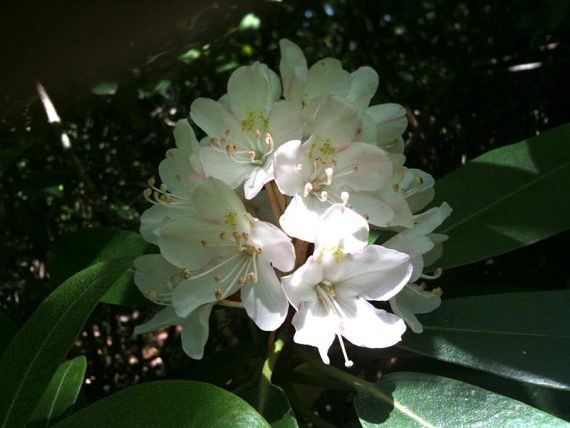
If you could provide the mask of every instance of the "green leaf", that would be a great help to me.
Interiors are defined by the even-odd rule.
[[[440,360],[474,368],[517,380],[570,391],[570,366],[567,359],[570,354],[570,318],[567,314],[570,303],[570,290],[555,291],[497,294],[451,299],[445,300],[440,308],[430,314],[418,317],[424,328],[423,334],[407,333],[399,346],[414,352],[429,356]]]
[[[2,312],[0,312],[0,358],[7,347],[10,341],[16,332],[17,331],[16,327],[8,317]]]
[[[132,264],[132,258],[122,258],[96,264],[76,274],[67,280],[48,296],[13,338],[0,361],[0,378],[2,382],[2,400],[0,400],[0,427],[24,426],[50,381],[80,332],[88,316],[106,291]]]
[[[118,84],[117,82],[109,81],[104,81],[91,88],[92,93],[97,95],[106,96],[111,96],[116,94],[118,88]]]
[[[450,235],[446,243],[443,257],[437,261],[438,266],[446,267],[461,266],[511,251],[549,237],[570,228],[570,134],[570,123],[522,142],[493,150],[469,162],[457,170],[437,181],[434,205],[447,201],[454,211],[437,232]]]
[[[287,396],[281,388],[273,384],[269,383],[262,377],[258,385],[242,394],[244,399],[261,413],[264,418],[269,422],[273,428],[299,428]],[[267,384],[263,387],[260,385],[263,381]]]
[[[354,403],[361,425],[366,428],[379,426],[394,427],[467,427],[493,426],[502,427],[558,427],[569,426],[566,422],[520,402],[459,381],[434,375],[406,372],[388,374],[376,383],[377,391],[359,392]]]
[[[125,257],[134,257],[151,252],[155,247],[144,240],[138,233],[110,228],[98,227],[79,231],[67,235],[53,245],[48,256],[48,267],[53,283],[60,283],[75,273],[89,266],[102,261]],[[133,270],[129,269],[121,276],[102,298],[101,302],[113,304],[138,306],[151,304],[148,300],[143,297],[134,284],[133,279]]]
[[[164,427],[242,427],[246,428],[269,427],[266,421],[248,404],[237,396],[217,387],[204,383],[180,380],[150,382],[126,388],[83,409],[55,425],[58,428],[125,427],[129,426]]]
[[[30,419],[30,427],[48,427],[55,420],[66,412],[76,401],[83,383],[87,364],[85,356],[80,356],[61,364],[55,373],[50,382],[42,397],[38,403]]]

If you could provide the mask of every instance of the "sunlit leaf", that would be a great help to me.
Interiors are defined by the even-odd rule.
[[[375,394],[359,392],[354,403],[359,419],[363,427],[439,427],[443,428],[492,426],[503,427],[560,427],[567,426],[566,422],[520,402],[459,381],[434,375],[406,372],[388,374],[375,384],[379,391]]]

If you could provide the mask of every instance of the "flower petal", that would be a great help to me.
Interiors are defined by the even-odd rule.
[[[250,239],[262,249],[262,253],[259,257],[268,261],[276,268],[283,272],[288,272],[293,269],[295,262],[295,251],[291,240],[282,230],[270,223],[260,221],[256,221],[251,229],[250,235]]]
[[[343,70],[342,65],[339,60],[332,58],[325,58],[312,65],[309,69],[305,90],[306,97],[305,102],[321,95],[336,95],[342,97],[346,97],[350,91],[351,83],[350,74],[345,70]]]
[[[347,299],[337,298],[337,302],[348,317],[342,319],[341,327],[342,335],[355,345],[363,347],[374,348],[382,348],[392,346],[401,340],[401,336],[406,331],[405,323],[397,316],[382,310],[376,308],[362,298],[354,299]]]
[[[347,96],[347,100],[351,102],[361,114],[368,106],[371,100],[375,94],[379,84],[379,77],[375,70],[367,66],[363,66],[350,74],[351,82],[350,90]]]
[[[346,253],[350,253],[355,252],[365,247],[368,243],[368,239],[369,229],[368,224],[364,218],[351,209],[341,204],[334,204],[327,209],[321,217],[316,233],[314,254],[318,254],[322,251],[338,249]]]
[[[278,148],[274,155],[274,174],[276,183],[281,193],[286,195],[293,196],[298,193],[302,193],[307,180],[304,171],[312,171],[312,166],[308,161],[302,146],[301,140],[294,140],[286,143]],[[300,172],[296,169],[299,164],[301,168]]]
[[[220,103],[210,99],[204,98],[198,98],[192,103],[191,108],[190,115],[193,121],[210,137],[219,138],[226,137],[226,133],[229,129],[230,135],[234,138],[238,138],[243,135],[241,124],[231,112]]]
[[[298,310],[303,302],[319,301],[317,295],[314,289],[315,286],[323,280],[323,265],[315,261],[314,257],[309,257],[305,263],[292,274],[281,278],[284,291],[291,304]]]
[[[257,267],[258,278],[257,283],[248,283],[242,288],[241,293],[242,302],[246,310],[249,317],[253,319],[256,324],[261,330],[268,331],[274,331],[282,324],[285,319],[289,305],[280,283],[274,270],[268,262],[259,259]]]
[[[271,135],[276,148],[289,141],[294,140],[299,140],[302,136],[302,109],[300,105],[289,101],[280,101],[274,104],[269,115],[269,132]]]
[[[400,105],[392,103],[388,103],[368,107],[367,114],[371,116],[376,126],[376,140],[378,144],[383,145],[390,144],[404,133],[408,124],[405,108]]]
[[[261,167],[254,167],[251,171],[249,175],[244,184],[244,195],[247,200],[251,200],[258,194],[265,184],[272,180],[273,180],[273,164],[267,161],[267,166]]]
[[[241,214],[246,212],[244,205],[234,191],[226,184],[223,181],[212,178],[203,181],[197,185],[191,195],[193,203],[195,204],[199,216],[212,222],[216,222],[223,224],[227,221],[226,217],[229,212],[234,212],[237,216],[241,218]]]
[[[247,163],[236,163],[227,153],[220,152],[211,147],[202,147],[199,152],[200,161],[203,166],[204,172],[207,177],[213,177],[224,181],[230,188],[234,189],[244,182],[251,172],[255,167],[255,165]]]
[[[182,279],[180,275],[181,269],[167,262],[161,254],[149,254],[137,257],[133,264],[135,268],[134,281],[138,289],[144,296],[150,290],[154,290],[156,294],[163,294],[170,293]]]
[[[187,205],[174,207],[162,205],[153,205],[142,213],[140,220],[141,224],[140,228],[140,232],[144,239],[151,243],[158,245],[161,226],[171,221],[195,217],[197,213],[193,205],[189,203]]]
[[[307,198],[300,195],[295,195],[280,218],[279,222],[285,233],[292,237],[300,239],[309,242],[314,242],[316,235],[316,229],[320,221],[320,217],[328,207],[328,203],[319,201],[317,198],[310,195]]]
[[[423,314],[431,312],[436,309],[441,305],[441,298],[432,292],[424,291],[415,284],[408,284],[404,289],[390,300],[390,305],[393,311],[404,320],[414,333],[423,333],[423,326],[414,314]]]
[[[187,119],[181,119],[176,122],[174,130],[174,136],[176,144],[179,150],[181,150],[184,155],[188,155],[192,153],[197,152],[200,147],[194,132],[190,124]]]
[[[369,192],[349,192],[348,205],[357,212],[366,218],[370,224],[381,227],[385,227],[391,222],[394,217],[394,213],[393,209],[373,193]]]
[[[330,316],[324,306],[317,300],[315,301],[305,302],[300,306],[298,312],[292,317],[292,323],[296,330],[294,337],[296,343],[314,346],[318,348],[321,358],[325,364],[329,364],[328,350],[334,341],[338,323],[336,319]]]
[[[306,82],[308,70],[307,62],[301,49],[294,43],[286,39],[281,39],[279,43],[281,53],[280,72],[283,82],[283,94],[285,99],[300,104],[303,94],[304,87]]]
[[[313,131],[313,135],[316,139],[316,143],[323,141],[328,141],[336,147],[343,147],[352,142],[357,130],[359,121],[357,112],[350,104],[341,98],[332,96],[329,96],[324,99],[316,113],[315,121]]]
[[[207,304],[199,307],[188,316],[182,323],[182,331],[181,335],[182,347],[187,355],[194,359],[200,359],[203,357],[204,349],[209,333],[209,319],[213,305],[211,304]]]
[[[133,334],[137,335],[146,333],[173,325],[177,325],[181,323],[183,319],[177,316],[172,306],[167,306],[156,314],[154,317],[145,323],[137,326],[135,326]]]
[[[393,172],[392,164],[387,153],[378,147],[371,144],[359,142],[351,143],[346,149],[338,152],[336,158],[337,166],[333,169],[338,178],[333,178],[336,186],[346,186],[356,191],[372,191],[380,189],[392,176]]]
[[[372,245],[355,254],[348,254],[342,263],[331,263],[326,265],[324,277],[336,285],[336,295],[341,296],[363,296],[370,300],[387,300],[399,292],[409,280],[412,270],[409,256],[403,253],[376,245]]]

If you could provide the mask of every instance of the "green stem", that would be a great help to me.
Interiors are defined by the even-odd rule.
[[[278,337],[270,346],[266,359],[262,367],[261,376],[259,380],[258,393],[258,404],[257,409],[260,414],[264,413],[267,398],[269,394],[269,390],[271,386],[271,381],[275,365],[280,354],[284,347],[285,342],[282,337]]]

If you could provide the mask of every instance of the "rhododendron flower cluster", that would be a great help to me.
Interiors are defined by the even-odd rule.
[[[135,283],[148,299],[165,307],[152,320],[136,328],[138,334],[171,325],[182,325],[182,348],[193,358],[202,358],[208,335],[209,315],[216,305],[242,308],[261,330],[274,331],[287,321],[295,327],[294,342],[316,346],[324,362],[329,363],[328,350],[337,338],[347,366],[352,365],[343,339],[361,347],[380,348],[397,344],[408,325],[416,334],[423,330],[415,314],[433,311],[441,304],[439,288],[428,292],[422,280],[436,279],[442,272],[426,273],[424,267],[433,263],[441,253],[446,236],[433,232],[452,212],[446,203],[421,213],[434,196],[434,179],[425,172],[405,166],[403,135],[407,127],[406,110],[396,103],[369,105],[378,87],[378,74],[368,66],[349,73],[337,59],[325,58],[309,67],[301,49],[289,40],[281,40],[280,76],[263,63],[239,67],[229,78],[227,92],[217,101],[200,97],[191,104],[190,120],[180,120],[173,129],[177,148],[169,150],[159,167],[160,185],[151,179],[144,195],[153,205],[141,216],[141,233],[145,239],[158,246],[160,254],[140,256],[135,263]],[[380,231],[380,245],[368,245],[370,227]],[[376,306],[377,301],[389,301],[393,314]],[[199,142],[193,129],[205,135]]]

